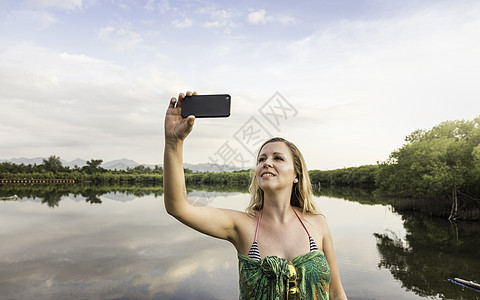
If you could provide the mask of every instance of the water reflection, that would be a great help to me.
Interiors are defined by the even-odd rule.
[[[432,296],[438,296],[444,299],[479,299],[480,294],[472,290],[463,290],[459,287],[449,283],[447,279],[456,277],[470,279],[480,279],[480,224],[473,222],[451,223],[446,220],[422,218],[404,215],[404,226],[407,232],[404,239],[400,238],[391,232],[378,233],[374,234],[377,239],[377,248],[381,256],[379,267],[388,269],[396,279],[400,280],[405,288],[423,297]]]
[[[236,253],[229,243],[207,237],[186,227],[166,214],[163,204],[161,187],[52,185],[42,186],[2,187],[0,196],[18,194],[20,201],[0,201],[0,286],[1,299],[53,299],[58,298],[83,299],[238,299],[238,277]],[[478,295],[471,291],[466,291],[448,282],[448,278],[480,279],[479,227],[477,223],[457,223],[394,213],[390,206],[378,202],[371,190],[347,189],[324,189],[316,192],[315,201],[326,215],[333,233],[342,280],[350,299],[419,299],[423,297],[449,299],[478,299]],[[241,210],[245,208],[250,198],[244,189],[195,187],[189,190],[189,198],[196,203]]]
[[[0,185],[0,197],[8,197],[16,194],[19,198],[38,199],[44,204],[52,208],[58,207],[62,198],[68,196],[79,197],[83,197],[87,203],[94,204],[101,204],[103,200],[99,197],[107,194],[116,195],[132,195],[138,197],[150,195],[159,196],[163,195],[163,187],[154,185],[125,184],[113,185],[73,184],[68,185],[62,184],[47,184],[43,185],[35,184],[28,184],[22,185]],[[248,188],[236,185],[200,185],[187,187],[187,191],[202,195],[209,194],[213,195],[211,198],[220,193],[248,193]],[[204,197],[196,197],[197,200],[204,202]],[[122,196],[109,198],[113,199],[122,198]]]
[[[480,222],[450,222],[446,219],[430,218],[420,215],[416,216],[408,212],[398,211],[390,206],[391,211],[398,213],[401,217],[404,231],[400,234],[394,230],[388,229],[374,232],[377,250],[380,256],[378,268],[388,270],[396,280],[401,282],[403,288],[422,297],[448,299],[480,299],[480,293],[469,289],[464,289],[449,282],[448,279],[457,277],[472,280],[480,280]],[[332,187],[323,187],[315,193],[324,196],[334,197],[369,205],[389,205],[389,201],[377,198],[373,189],[344,188]]]
[[[202,235],[180,224],[165,213],[162,199],[151,195],[125,202],[121,193],[99,196],[103,204],[91,206],[73,196],[62,197],[60,206],[53,209],[40,209],[37,201],[4,202],[0,209],[0,254],[0,292],[2,299],[210,299],[231,299],[236,287],[236,258],[229,244]]]
[[[313,191],[315,196],[324,196],[344,199],[348,201],[356,202],[367,205],[388,205],[388,203],[384,200],[379,199],[375,197],[375,189],[373,188],[344,187],[331,186],[325,187],[316,187]]]
[[[43,185],[35,184],[33,185],[0,185],[0,197],[5,197],[13,195],[17,195],[21,199],[39,199],[41,203],[53,208],[58,207],[63,197],[71,196],[73,197],[84,198],[87,203],[94,204],[101,204],[102,202],[100,196],[107,194],[132,195],[138,197],[150,195],[159,196],[163,195],[163,186],[143,185],[104,185],[82,184],[73,184],[69,185],[61,184],[49,184]]]

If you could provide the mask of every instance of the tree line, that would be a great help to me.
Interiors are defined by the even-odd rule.
[[[157,165],[153,168],[148,167],[141,165],[131,168],[129,167],[125,170],[109,170],[102,167],[103,159],[93,159],[86,161],[86,165],[82,167],[75,166],[72,168],[67,166],[63,166],[61,158],[55,155],[51,155],[50,157],[43,159],[41,164],[30,164],[26,165],[22,163],[20,164],[16,164],[9,162],[4,162],[0,163],[0,174],[6,174],[10,173],[14,174],[19,173],[46,173],[50,172],[55,174],[62,173],[67,173],[80,172],[88,174],[109,172],[119,174],[138,174],[153,173],[162,174],[163,170],[162,167]]]
[[[35,179],[72,179],[78,182],[90,182],[100,184],[127,183],[162,183],[163,168],[157,165],[152,168],[141,165],[131,168],[130,167],[125,170],[109,170],[101,167],[103,160],[99,159],[92,159],[86,162],[86,166],[80,167],[76,166],[71,168],[62,164],[60,157],[53,155],[43,160],[41,164],[16,164],[9,162],[4,162],[0,163],[0,179],[6,180]]]
[[[480,218],[480,115],[473,120],[445,121],[429,130],[416,130],[405,138],[405,144],[399,149],[392,152],[386,161],[379,163],[375,181],[379,191],[384,194],[402,198],[409,198],[424,201],[432,205],[445,205],[450,202],[450,211],[448,216],[451,220],[459,217]],[[416,201],[412,201],[414,206]]]
[[[391,153],[388,159],[375,165],[369,165],[331,170],[310,170],[312,184],[316,189],[327,186],[352,186],[377,188],[375,193],[379,196],[402,199],[409,199],[397,207],[407,210],[421,210],[429,206],[440,206],[450,219],[458,217],[473,219],[480,218],[480,115],[473,120],[445,121],[429,130],[416,130],[406,137],[404,145]],[[124,170],[107,170],[101,167],[102,159],[93,159],[87,162],[86,166],[70,168],[63,166],[59,157],[52,155],[38,165],[19,165],[8,162],[0,163],[0,179],[40,178],[45,179],[73,179],[80,182],[90,182],[104,184],[133,183],[146,183],[161,184],[163,169],[159,165],[152,168],[142,165]],[[185,168],[185,178],[187,185],[222,185],[246,190],[251,182],[252,170],[217,173],[195,173]]]
[[[87,161],[87,165],[81,168],[77,167],[71,168],[63,166],[59,157],[52,155],[47,159],[43,159],[43,163],[39,165],[19,165],[8,162],[0,163],[0,179],[20,179],[24,178],[43,179],[73,179],[79,182],[110,183],[126,182],[137,183],[162,183],[163,179],[163,171],[162,167],[156,166],[153,168],[142,166],[142,165],[124,170],[108,170],[100,167],[102,160],[97,160]],[[313,185],[317,187],[331,185],[350,186],[371,187],[375,186],[375,175],[378,169],[377,165],[364,166],[325,171],[315,170],[310,171],[311,180]],[[231,172],[208,172],[196,173],[186,168],[184,170],[186,184],[199,185],[223,185],[236,186],[248,188],[253,174],[253,170],[247,170]]]

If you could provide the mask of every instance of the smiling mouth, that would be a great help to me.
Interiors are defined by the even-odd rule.
[[[271,173],[265,173],[261,174],[262,179],[263,178],[266,177],[274,177],[275,175]]]

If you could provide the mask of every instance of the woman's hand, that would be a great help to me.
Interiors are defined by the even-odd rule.
[[[188,135],[192,131],[195,119],[195,118],[192,114],[186,118],[181,117],[181,110],[182,102],[185,97],[184,93],[179,93],[178,100],[174,98],[171,98],[169,106],[166,113],[165,122],[165,139],[166,143],[171,142],[177,143],[178,142],[182,142]],[[188,91],[185,96],[197,95],[197,92],[192,92]]]

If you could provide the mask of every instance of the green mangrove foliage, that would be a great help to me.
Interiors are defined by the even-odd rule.
[[[459,214],[463,217],[473,218],[464,214],[471,214],[480,215],[480,116],[471,121],[460,120],[456,121],[446,121],[434,127],[430,130],[417,130],[405,138],[406,143],[399,149],[391,153],[388,160],[380,164],[375,181],[380,192],[405,198],[428,199],[432,205],[445,205],[445,201],[451,202],[450,218],[456,218]]]
[[[26,180],[43,179],[47,180],[58,179],[69,179],[78,182],[89,182],[97,184],[130,184],[139,183],[162,184],[162,179],[163,169],[157,165],[153,168],[147,167],[141,165],[133,168],[128,168],[125,170],[109,170],[105,169],[100,166],[103,161],[100,159],[94,159],[87,161],[86,166],[81,168],[77,167],[71,168],[63,166],[59,157],[52,155],[47,159],[43,159],[43,164],[35,165],[14,164],[10,162],[6,162],[0,163],[0,179],[5,181],[18,180]]]
[[[314,186],[329,186],[334,185],[341,186],[364,187],[373,187],[376,185],[375,180],[378,169],[378,165],[364,165],[364,166],[322,171],[320,170],[313,170],[309,172],[311,177],[311,181]]]

